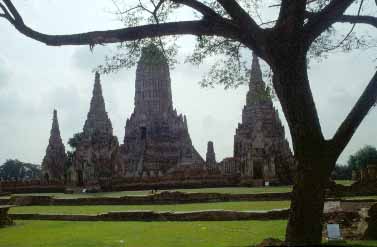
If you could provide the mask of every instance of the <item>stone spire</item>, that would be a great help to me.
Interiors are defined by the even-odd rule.
[[[100,74],[96,71],[92,98],[90,104],[90,108],[83,129],[83,134],[78,145],[77,145],[74,157],[73,166],[74,172],[72,180],[78,185],[83,186],[81,185],[95,184],[101,180],[110,181],[112,176],[113,170],[115,165],[115,161],[119,145],[117,138],[113,134],[112,125],[105,108],[105,102],[102,93],[102,89],[100,81]]]
[[[93,90],[93,94],[90,105],[90,109],[87,115],[87,119],[84,126],[83,131],[85,135],[89,136],[96,132],[112,135],[112,125],[105,108],[105,104],[104,99],[102,93],[102,89],[100,81],[100,75],[97,71],[95,74],[95,81]]]
[[[212,164],[216,163],[216,159],[214,149],[213,142],[211,141],[209,141],[207,145],[206,162],[208,164]]]
[[[256,54],[254,53],[253,52],[253,56],[251,68],[250,85],[250,87],[253,83],[254,85],[260,83],[263,85],[264,85],[263,79],[262,76],[262,72],[260,67],[259,60]]]
[[[59,125],[57,115],[57,111],[54,109],[53,114],[52,127],[50,133],[49,143],[46,152],[45,156],[42,162],[42,172],[45,180],[49,181],[53,180],[58,181],[63,181],[64,177],[64,166],[66,161],[66,157],[65,148],[60,135]]]
[[[57,111],[58,110],[54,109],[53,114],[53,118],[52,127],[50,133],[50,138],[49,143],[58,143],[63,145],[64,146],[61,139],[59,125],[57,115]]]
[[[253,58],[251,67],[251,71],[249,85],[249,91],[247,95],[247,105],[249,105],[259,100],[266,99],[267,94],[266,87],[266,86],[263,80],[262,73],[257,55],[253,52]]]
[[[159,114],[172,110],[172,104],[171,82],[168,62],[164,54],[154,45],[152,44],[142,49],[142,54],[137,66],[135,85],[135,111],[144,114],[156,113]]]
[[[289,182],[292,177],[293,157],[288,144],[285,138],[284,128],[281,122],[277,111],[274,107],[270,96],[262,77],[262,74],[257,56],[253,53],[253,58],[250,78],[249,91],[247,94],[247,101],[242,112],[242,122],[238,125],[234,139],[234,157],[240,161],[241,172],[241,176],[256,179],[278,180],[283,183]]]

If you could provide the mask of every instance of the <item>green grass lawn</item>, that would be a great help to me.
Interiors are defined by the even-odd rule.
[[[219,193],[242,194],[250,194],[267,193],[271,193],[290,192],[293,188],[290,186],[278,186],[274,187],[235,187],[213,188],[187,189],[180,189],[168,190],[171,191],[177,191],[189,193]],[[144,190],[140,191],[128,191],[112,192],[90,193],[71,194],[57,193],[42,193],[20,194],[16,195],[36,195],[53,196],[57,198],[77,198],[100,197],[111,197],[134,196],[138,196],[149,195],[151,191],[149,190]],[[9,197],[0,197],[1,198],[10,198]],[[159,192],[165,191],[164,189]]]
[[[4,228],[0,228],[0,247],[103,247],[212,247],[248,247],[259,243],[264,239],[270,237],[284,239],[286,221],[282,220],[275,220],[273,221],[247,221],[215,222],[77,222],[55,221],[16,221],[16,225]],[[377,246],[377,241],[351,241],[346,243],[349,246]]]
[[[274,220],[276,221],[250,221],[228,222],[75,222],[53,221],[17,221],[15,226],[0,228],[0,247],[91,247],[95,246],[106,247],[244,247],[257,244],[267,237],[273,237],[283,239],[286,225],[286,221]]]
[[[289,201],[258,201],[254,202],[232,202],[210,203],[177,204],[159,205],[106,205],[84,206],[23,206],[12,208],[10,209],[10,213],[37,213],[82,214],[95,214],[104,213],[112,211],[142,210],[165,211],[188,211],[209,210],[213,210],[217,209],[245,211],[250,210],[256,211],[261,210],[266,210],[287,208],[291,205]]]
[[[351,180],[335,180],[336,183],[339,184],[346,186],[348,186],[352,185],[355,181]]]

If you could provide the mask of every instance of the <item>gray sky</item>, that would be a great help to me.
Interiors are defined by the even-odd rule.
[[[4,21],[0,20],[0,124],[0,164],[9,158],[17,158],[23,161],[41,163],[48,141],[53,109],[57,107],[62,137],[67,148],[67,140],[75,133],[81,131],[88,111],[94,77],[91,70],[103,61],[103,57],[111,50],[112,46],[96,46],[93,54],[88,47],[49,47],[25,37]],[[241,113],[247,90],[247,85],[234,90],[225,90],[220,87],[213,89],[202,89],[197,83],[208,70],[210,64],[206,63],[198,67],[184,63],[184,58],[192,51],[194,38],[187,36],[179,39],[180,50],[178,57],[179,63],[171,73],[174,104],[178,112],[187,115],[190,134],[194,145],[201,154],[205,156],[207,141],[213,140],[218,161],[233,154],[233,136],[238,123],[241,119]],[[309,73],[312,88],[324,132],[327,138],[331,136],[354,104],[375,71],[375,51],[344,53],[338,53],[319,63],[312,60]],[[115,28],[122,26],[110,12],[112,8],[111,1],[97,0],[68,0],[64,1],[52,0],[18,0],[14,3],[19,7],[26,23],[39,31],[56,34]],[[110,75],[102,76],[102,85],[107,109],[117,137],[123,143],[125,121],[133,111],[135,68]],[[338,161],[345,163],[349,155],[364,145],[368,144],[377,146],[377,110],[373,109],[366,118]],[[280,114],[285,125],[284,116]]]

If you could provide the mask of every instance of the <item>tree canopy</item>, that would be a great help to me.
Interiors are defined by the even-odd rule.
[[[68,142],[69,146],[73,149],[76,149],[79,143],[81,142],[83,133],[81,132],[74,134],[74,136],[69,139]]]
[[[9,159],[1,166],[0,167],[0,180],[9,181],[19,181],[28,180],[39,179],[41,174],[41,170],[39,165],[37,165],[29,163],[25,163],[20,161],[16,159]]]
[[[357,170],[365,167],[370,164],[377,164],[377,150],[374,146],[366,145],[348,158],[348,166],[353,170]]]

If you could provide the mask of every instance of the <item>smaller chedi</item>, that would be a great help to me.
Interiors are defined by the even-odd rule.
[[[242,178],[245,179],[276,182],[277,183],[291,183],[294,166],[294,160],[288,142],[285,137],[285,132],[277,111],[273,105],[269,90],[266,86],[263,80],[258,58],[254,54],[253,58],[249,86],[249,91],[246,98],[246,104],[242,112],[242,122],[239,124],[234,137],[234,160],[228,164],[233,164],[236,166],[232,170],[239,172]]]
[[[61,139],[57,113],[56,109],[53,112],[53,117],[52,126],[50,134],[49,143],[47,147],[45,155],[42,162],[42,174],[43,178],[42,179],[46,182],[54,181],[63,182],[65,178],[65,166],[67,158],[65,151],[65,147]]]
[[[69,170],[71,170],[70,178],[72,182],[79,186],[88,185],[96,185],[101,181],[110,182],[113,175],[114,165],[118,149],[118,140],[113,134],[113,130],[112,125],[105,108],[105,102],[102,93],[102,89],[100,81],[100,74],[96,72],[92,99],[91,100],[90,107],[85,124],[83,128],[83,132],[79,134],[79,138],[74,155],[73,162],[73,167]]]
[[[212,141],[209,141],[207,145],[206,162],[206,166],[207,170],[211,175],[211,173],[215,173],[220,172],[220,170],[216,161],[216,157],[214,149],[214,145]]]

